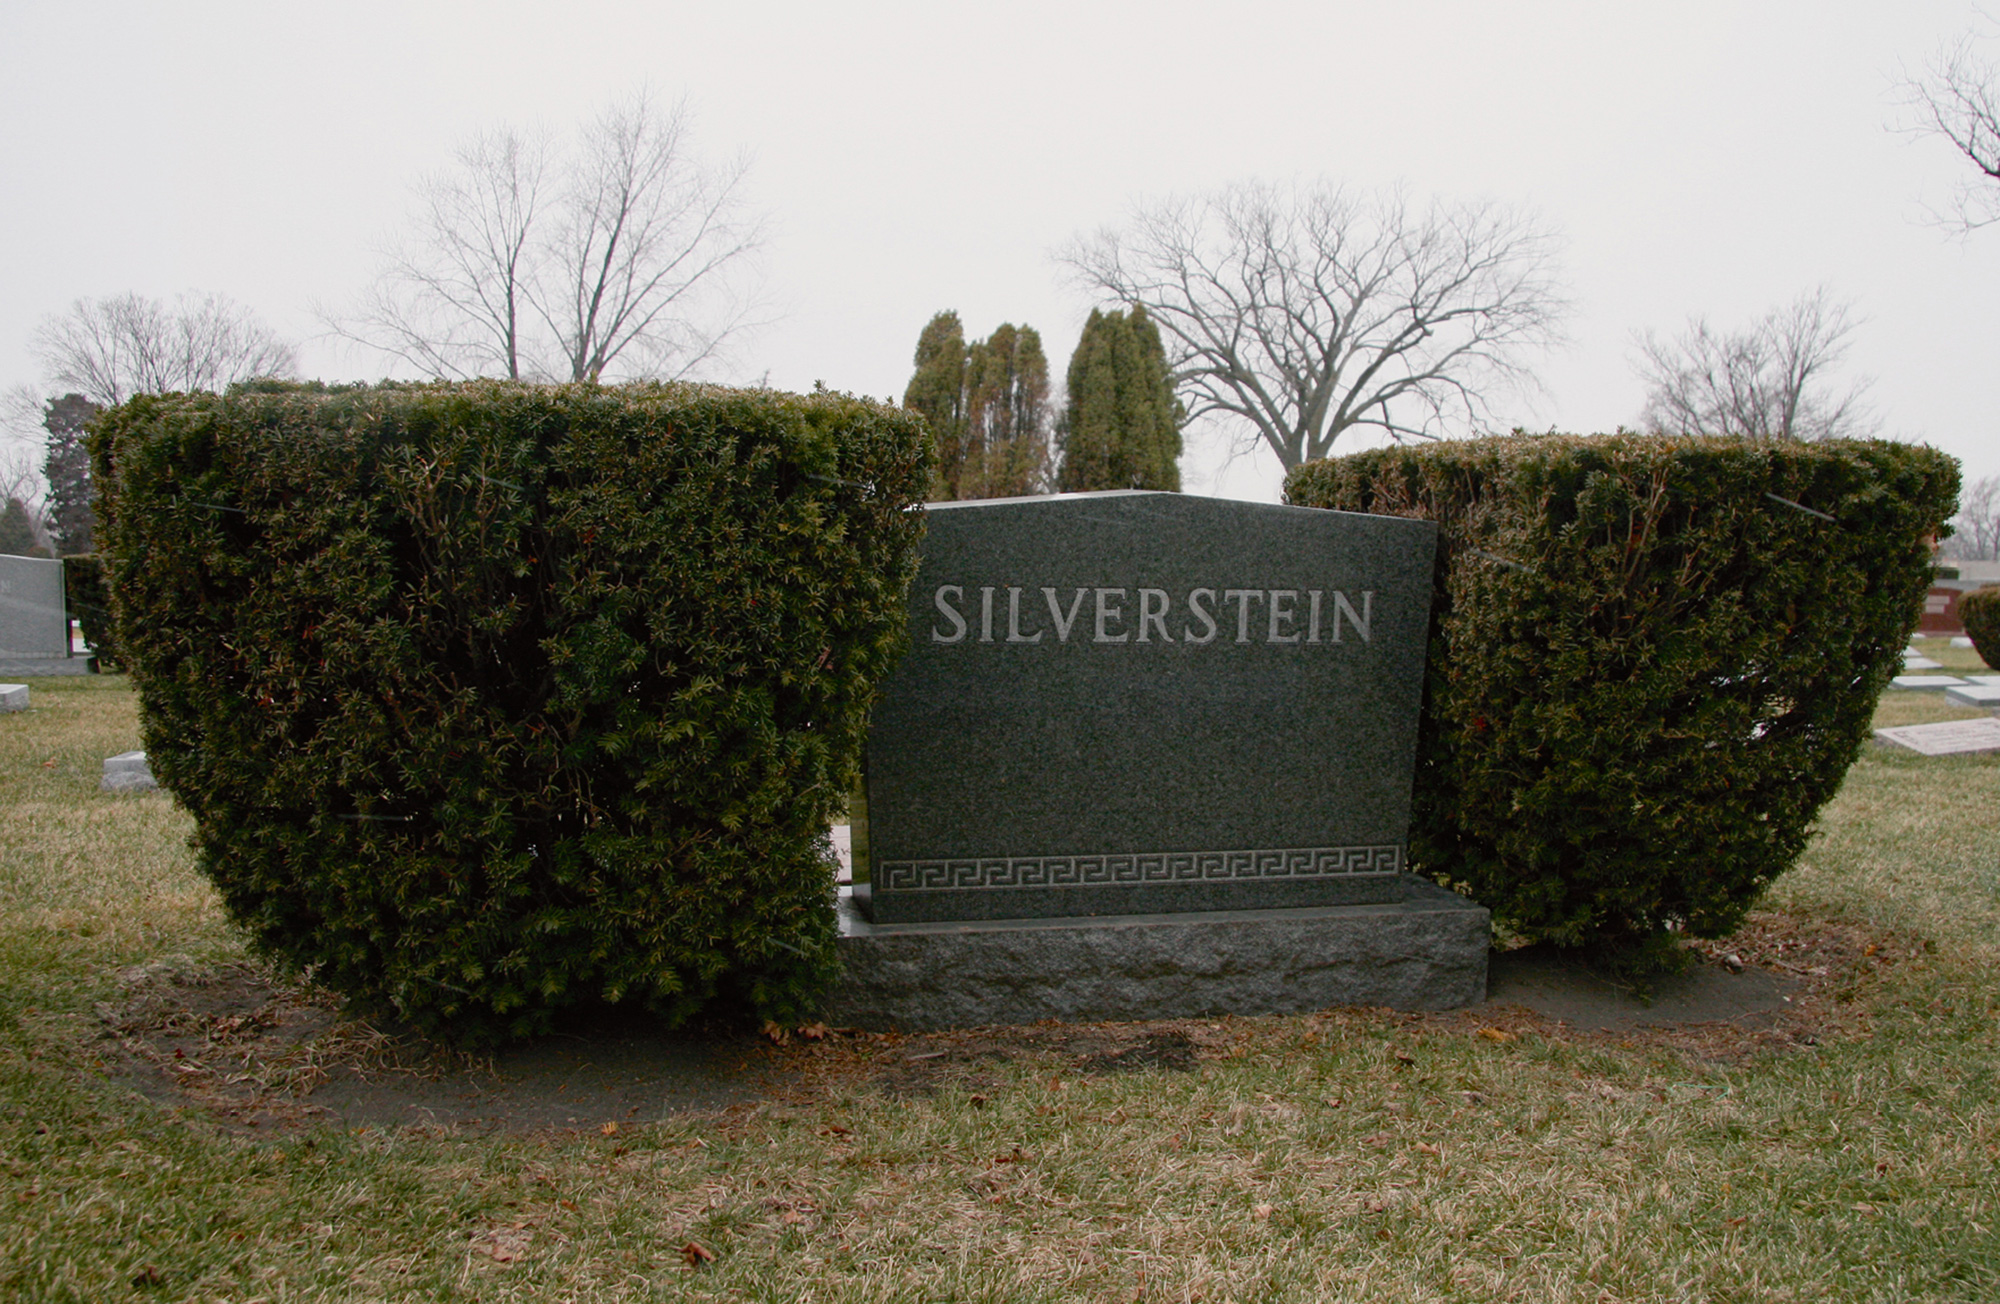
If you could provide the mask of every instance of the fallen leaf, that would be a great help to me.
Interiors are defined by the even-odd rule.
[[[1477,1035],[1482,1038],[1497,1043],[1505,1043],[1516,1039],[1515,1034],[1496,1027],[1483,1027],[1478,1030]]]
[[[800,1036],[809,1040],[821,1040],[829,1035],[829,1028],[823,1022],[799,1026],[797,1031]]]
[[[575,1211],[578,1207],[574,1201],[567,1199],[561,1199],[558,1203],[563,1208],[568,1211]]]
[[[1339,1097],[1328,1097],[1323,1102],[1326,1107],[1338,1109],[1344,1107],[1344,1099]]]
[[[1412,1064],[1416,1061],[1412,1055],[1400,1048],[1395,1048],[1392,1052],[1394,1058],[1398,1061],[1405,1064]]]
[[[714,1253],[697,1242],[690,1241],[682,1247],[680,1252],[685,1262],[692,1267],[697,1267],[703,1264],[713,1262],[716,1257]]]
[[[780,1025],[774,1021],[767,1021],[761,1031],[763,1036],[778,1045],[785,1045],[789,1040],[789,1033]]]
[[[981,1094],[974,1094],[969,1097],[969,1104],[975,1109],[985,1107],[988,1098]]]
[[[782,1214],[781,1221],[787,1224],[797,1224],[804,1221],[804,1216],[797,1211],[788,1209]]]
[[[1733,1228],[1742,1226],[1748,1222],[1748,1215],[1743,1215],[1730,1218],[1725,1220],[1725,1225]]]
[[[1874,1214],[1880,1212],[1878,1208],[1871,1204],[1863,1202],[1857,1202],[1850,1205],[1854,1211],[1866,1214]]]
[[[822,1131],[822,1135],[848,1136],[852,1134],[852,1129],[838,1124],[829,1124],[827,1128]]]
[[[608,1137],[617,1134],[619,1130],[619,1124],[615,1121],[611,1121],[603,1124],[599,1130],[602,1135]]]
[[[1269,1219],[1274,1211],[1274,1207],[1267,1203],[1261,1203],[1253,1207],[1252,1213],[1254,1218],[1260,1221]]]
[[[1431,1156],[1441,1156],[1441,1149],[1431,1144],[1419,1141],[1413,1145],[1413,1149],[1420,1153]]]

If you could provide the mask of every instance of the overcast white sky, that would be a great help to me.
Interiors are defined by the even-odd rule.
[[[1966,171],[1947,146],[1891,133],[1896,72],[1981,22],[1973,4],[1930,0],[1696,3],[1287,2],[938,4],[362,2],[323,4],[3,0],[0,35],[0,388],[39,379],[26,343],[37,322],[80,296],[221,290],[301,342],[306,374],[331,380],[380,376],[383,364],[315,339],[314,302],[344,302],[370,283],[380,242],[402,222],[411,183],[473,129],[539,121],[565,131],[638,86],[692,102],[703,151],[751,156],[750,196],[775,222],[764,270],[783,316],[741,347],[726,378],[900,396],[918,331],[936,310],[954,307],[978,336],[1007,320],[1040,328],[1058,377],[1091,304],[1063,287],[1048,252],[1074,233],[1117,220],[1132,199],[1248,177],[1311,177],[1533,207],[1566,234],[1571,347],[1540,362],[1545,393],[1501,404],[1511,424],[1591,433],[1634,420],[1643,396],[1630,366],[1634,329],[1678,329],[1692,313],[1734,327],[1823,282],[1864,317],[1849,359],[1896,437],[1925,440],[1964,459],[1968,478],[2000,472],[2000,228],[1961,242],[1923,220]],[[1244,458],[1218,476],[1218,439],[1207,437],[1183,461],[1189,489],[1274,499],[1276,459]]]

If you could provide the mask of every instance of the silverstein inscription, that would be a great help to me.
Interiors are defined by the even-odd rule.
[[[932,505],[910,608],[908,647],[871,719],[863,782],[851,801],[858,906],[879,922],[1228,910],[1388,901],[1402,869],[1429,603],[1434,528],[1426,522],[1163,494],[1131,492]]]
[[[1186,614],[1179,625],[1181,641],[1196,645],[1214,644],[1228,620],[1218,627],[1216,602],[1235,606],[1235,644],[1253,642],[1253,610],[1265,613],[1255,623],[1256,638],[1267,643],[1321,643],[1326,592],[1320,589],[1256,589],[1195,587],[1185,593],[1178,608],[1167,589],[1138,587],[1135,611],[1131,609],[1133,590],[1123,587],[1079,586],[1062,598],[1055,586],[1038,589],[1048,614],[1047,629],[1026,630],[1022,614],[1024,587],[1005,585],[1005,644],[1039,644],[1049,631],[1058,643],[1068,643],[1089,595],[1093,604],[1088,640],[1097,644],[1175,642],[1167,621],[1177,610]],[[962,643],[972,636],[964,611],[968,589],[966,585],[944,584],[937,586],[933,601],[944,622],[930,631],[933,643]],[[1359,611],[1347,593],[1332,591],[1329,642],[1341,642],[1343,624],[1364,643],[1369,640],[1374,592],[1362,590]],[[995,643],[995,596],[1002,586],[977,586],[977,642]]]

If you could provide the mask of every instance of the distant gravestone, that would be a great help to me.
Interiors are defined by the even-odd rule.
[[[1993,709],[2000,706],[2000,686],[1970,683],[1965,686],[1946,690],[1945,699],[1953,704],[1978,707],[1984,709]]]
[[[1389,900],[1403,863],[1429,607],[1434,527],[1428,522],[1165,494],[1131,492],[933,506],[911,605],[908,652],[884,686],[867,744],[865,790],[854,821],[857,902],[877,922],[1304,906]]]
[[[1905,671],[1916,671],[1937,670],[1942,668],[1942,663],[1928,657],[1916,654],[1912,651],[1905,651],[1902,663]]]
[[[2000,750],[2000,719],[1989,716],[1983,718],[1890,728],[1874,731],[1878,739],[1930,756],[1940,756],[1986,752]]]
[[[0,712],[26,711],[29,707],[29,687],[24,684],[0,684]]]
[[[70,625],[65,602],[62,562],[0,554],[0,659],[47,658],[68,658]]]
[[[1964,686],[1968,681],[1953,676],[1943,675],[1894,675],[1892,685],[1895,689],[1939,691]]]
[[[109,757],[104,761],[100,786],[104,792],[137,792],[154,790],[158,785],[150,769],[144,750],[135,750]]]

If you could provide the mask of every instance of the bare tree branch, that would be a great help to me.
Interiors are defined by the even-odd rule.
[[[1920,75],[1905,74],[1898,87],[1905,114],[1901,127],[1908,134],[1943,138],[1969,163],[1980,176],[1957,186],[1950,211],[1938,216],[1947,225],[1965,234],[2000,220],[2000,66],[1981,56],[1970,33],[1940,47]]]
[[[288,376],[296,372],[296,352],[250,312],[221,295],[190,293],[181,294],[172,306],[134,294],[76,301],[67,313],[44,317],[29,345],[46,370],[51,390],[75,390],[102,406],[112,406],[135,394],[221,389],[234,382],[259,376]]]
[[[1345,431],[1373,427],[1397,439],[1437,437],[1455,427],[1478,428],[1488,417],[1488,397],[1495,388],[1529,380],[1521,354],[1556,342],[1565,305],[1554,281],[1555,236],[1535,219],[1493,205],[1433,203],[1414,213],[1400,195],[1362,197],[1330,184],[1288,185],[1249,182],[1136,208],[1125,231],[1108,229],[1074,240],[1055,255],[1077,283],[1093,293],[1145,308],[1167,343],[1174,380],[1191,419],[1211,415],[1244,422],[1288,468],[1327,456]]]
[[[1860,400],[1868,382],[1857,382],[1842,393],[1828,390],[1828,375],[1846,355],[1857,322],[1851,317],[1852,303],[1832,301],[1821,286],[1767,315],[1745,332],[1719,334],[1703,319],[1692,319],[1683,334],[1665,339],[1648,330],[1635,339],[1641,355],[1634,366],[1649,389],[1640,421],[1643,428],[1671,433],[1731,435],[1765,439],[1818,439],[1868,436],[1880,428],[1880,419]]]
[[[349,313],[321,313],[335,333],[393,356],[430,375],[453,377],[496,374],[518,379],[599,380],[614,370],[629,378],[681,377],[713,358],[729,337],[750,323],[751,302],[733,281],[764,238],[762,221],[745,215],[740,195],[745,163],[709,168],[691,154],[686,105],[663,110],[643,94],[614,106],[581,134],[575,150],[559,156],[544,136],[506,129],[477,136],[456,151],[453,166],[419,185],[414,237],[387,252],[387,264],[372,291]]]
[[[1959,511],[1952,521],[1954,532],[1942,545],[1944,555],[1967,561],[2000,560],[2000,476],[1987,476],[1973,482],[1962,494]]]

